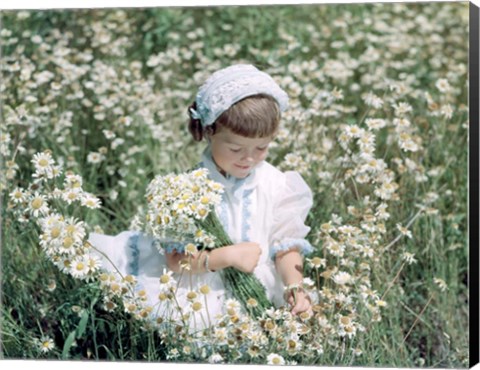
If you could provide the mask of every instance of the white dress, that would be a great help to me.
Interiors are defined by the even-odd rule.
[[[210,178],[224,185],[222,200],[216,211],[222,224],[234,243],[249,241],[259,243],[262,252],[254,273],[266,288],[267,296],[277,308],[285,303],[283,297],[284,285],[275,268],[274,257],[279,251],[296,248],[304,255],[314,250],[305,237],[311,229],[304,223],[313,202],[311,190],[298,173],[293,171],[282,172],[264,161],[255,167],[248,177],[239,179],[233,177],[225,178],[218,170],[211,156],[210,148],[208,146],[202,156],[202,160],[197,167],[204,167],[209,170]],[[176,282],[176,301],[159,301],[159,293],[164,290],[158,279],[167,270],[165,257],[157,248],[158,240],[137,231],[126,231],[114,236],[91,234],[89,240],[93,245],[107,255],[121,273],[125,275],[131,274],[137,277],[138,289],[146,290],[148,303],[154,307],[152,314],[154,318],[160,316],[178,318],[178,306],[192,315],[190,325],[199,330],[215,320],[218,314],[224,314],[224,302],[231,297],[224,287],[220,274],[216,272],[198,274],[176,273],[172,275]],[[191,300],[187,300],[187,293],[194,291],[200,296],[199,288],[204,285],[208,285],[210,289],[205,301],[203,296],[200,301],[205,307],[199,311],[191,311]],[[171,252],[172,248],[181,249],[181,242],[167,244],[162,240],[161,245]],[[107,259],[103,257],[105,268],[115,271]]]

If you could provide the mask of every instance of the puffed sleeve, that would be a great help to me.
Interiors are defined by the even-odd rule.
[[[310,229],[305,223],[306,218],[313,204],[313,198],[311,190],[301,176],[297,172],[291,171],[285,172],[284,182],[279,184],[280,188],[274,200],[274,210],[272,231],[270,235],[270,257],[273,259],[278,252],[296,248],[304,255],[311,253],[314,249],[305,238]]]

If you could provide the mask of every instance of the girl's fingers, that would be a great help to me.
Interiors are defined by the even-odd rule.
[[[294,300],[293,296],[289,296],[288,300],[288,304],[291,306],[295,305],[294,304]]]
[[[297,300],[297,302],[291,310],[292,314],[296,314],[304,312],[311,310],[311,306],[310,301],[306,298],[308,297],[301,297],[301,298]]]

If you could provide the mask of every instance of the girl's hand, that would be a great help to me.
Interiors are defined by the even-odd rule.
[[[183,253],[179,253],[178,251],[174,250],[174,251],[169,253],[165,253],[167,265],[168,268],[174,272],[180,272],[181,268],[180,266],[180,262],[186,258],[186,255]]]
[[[290,306],[292,307],[291,312],[294,315],[309,311],[312,309],[311,300],[308,294],[301,288],[293,288],[286,291],[285,295],[285,299]]]
[[[246,273],[252,273],[257,265],[260,257],[261,251],[260,245],[258,243],[250,242],[243,242],[226,247],[225,257],[229,266]]]

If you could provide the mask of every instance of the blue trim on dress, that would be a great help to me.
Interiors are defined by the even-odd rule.
[[[299,252],[303,255],[309,254],[313,252],[313,247],[308,241],[304,239],[289,238],[285,238],[280,241],[275,242],[270,250],[270,259],[274,259],[277,253],[281,251],[285,251],[289,250],[293,248],[297,248]]]
[[[251,228],[250,221],[252,215],[251,214],[251,206],[252,202],[251,197],[250,197],[254,190],[255,189],[248,189],[243,192],[242,203],[242,230],[241,235],[242,241],[246,242],[250,240],[248,234]]]
[[[138,276],[139,268],[139,255],[140,253],[138,245],[138,240],[140,236],[140,233],[136,233],[129,237],[127,241],[127,248],[131,250],[131,257],[132,259],[129,264],[129,271],[128,269],[129,274],[133,275]]]

